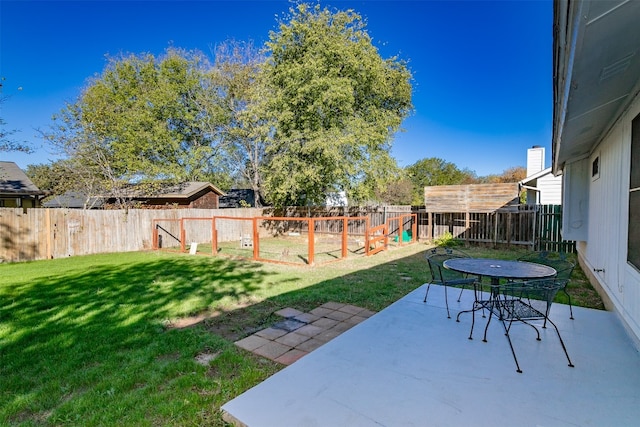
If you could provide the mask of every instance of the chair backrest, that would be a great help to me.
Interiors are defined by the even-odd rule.
[[[519,258],[522,261],[529,261],[549,266],[553,268],[557,271],[556,278],[561,279],[570,279],[576,265],[567,258],[567,254],[564,252],[540,251],[538,252],[533,252]]]
[[[444,283],[448,281],[457,280],[465,277],[462,273],[447,269],[442,264],[447,260],[453,258],[458,258],[465,257],[460,254],[456,254],[452,252],[437,253],[431,254],[427,259],[433,280]]]
[[[558,291],[566,285],[567,279],[562,279],[555,278],[551,279],[532,280],[517,282],[510,282],[500,287],[501,291],[506,299],[515,299],[520,301],[536,311],[527,311],[527,314],[520,317],[526,319],[541,319],[547,317],[552,304]]]
[[[438,246],[428,250],[425,255],[426,260],[428,265],[429,271],[431,277],[430,282],[441,281],[441,277],[435,262],[438,257],[445,255],[452,255],[454,251],[452,248],[442,247]],[[428,261],[433,257],[434,258],[433,262]]]

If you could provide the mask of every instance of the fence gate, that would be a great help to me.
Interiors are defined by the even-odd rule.
[[[543,250],[576,253],[576,248],[575,241],[569,241],[563,240],[561,235],[562,217],[562,205],[537,205],[537,213],[535,233],[535,239],[534,250]]]

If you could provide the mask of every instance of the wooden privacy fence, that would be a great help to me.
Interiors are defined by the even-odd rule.
[[[503,208],[488,212],[430,212],[423,207],[415,207],[414,212],[418,214],[419,239],[434,240],[444,237],[448,232],[455,238],[470,243],[498,245],[506,245],[525,246],[533,250],[547,250],[575,252],[575,242],[563,240],[561,234],[562,210],[560,205],[517,205]]]
[[[212,229],[211,218],[215,216],[246,218],[275,216],[273,210],[253,208],[229,209],[177,209],[155,210],[141,209],[119,210],[31,209],[0,208],[0,261],[24,261],[57,258],[98,253],[135,251],[149,249],[155,246],[180,247],[182,241],[187,242],[207,240],[211,242]],[[488,212],[429,212],[423,207],[413,209],[415,216],[411,230],[411,240],[432,240],[442,237],[447,231],[457,238],[473,243],[501,245],[522,245],[534,249],[575,251],[575,242],[564,241],[561,237],[562,209],[557,205],[526,206],[520,205]],[[358,207],[322,209],[298,208],[288,210],[286,216],[311,217],[368,217],[370,228],[387,225],[388,229],[384,233],[393,240],[397,237],[400,244],[404,243],[403,232],[410,230],[405,216],[412,213],[411,206],[393,207]],[[216,227],[217,241],[240,240],[242,236],[253,231],[250,221],[229,221]],[[367,227],[365,221],[350,220],[348,234],[365,236]],[[313,228],[315,233],[331,233],[335,224],[330,221],[318,221]],[[162,229],[162,243],[154,242],[154,219]],[[258,229],[265,235],[273,235],[276,229],[267,225]],[[186,222],[183,227],[185,235],[181,237],[180,218],[200,219]]]
[[[144,209],[112,210],[44,209],[37,208],[24,210],[22,209],[0,208],[0,260],[13,261],[24,261],[55,258],[100,253],[134,251],[151,249],[153,244],[152,221],[159,218],[176,221],[183,217],[211,217],[215,215],[242,216],[251,217],[261,215],[262,210],[253,208],[231,209],[177,209],[155,210]],[[187,229],[187,240],[191,235],[206,234],[210,236],[211,226],[204,221],[200,221],[192,223]],[[171,235],[178,236],[179,228],[173,226],[168,220],[165,243],[171,243]]]
[[[181,247],[181,242],[211,243],[212,229],[211,218],[215,216],[250,218],[273,215],[273,209],[248,208],[230,209],[152,209],[106,210],[55,209],[36,208],[26,209],[0,208],[0,261],[26,261],[102,253],[146,250],[155,247]],[[396,207],[373,207],[317,209],[313,208],[298,208],[287,210],[293,216],[306,216],[309,212],[313,216],[341,216],[345,213],[350,217],[367,216],[372,226],[384,224],[388,218],[394,218],[411,213],[409,206]],[[217,241],[227,241],[240,240],[242,235],[253,232],[249,221],[228,221],[216,227]],[[366,226],[363,221],[350,220],[348,225],[350,234],[365,236]],[[318,221],[314,231],[318,233],[330,233],[332,224],[327,221]],[[258,228],[261,235],[272,235],[276,230],[267,226]],[[183,222],[182,229],[179,222],[183,217],[192,220]],[[154,237],[156,225],[160,232]]]

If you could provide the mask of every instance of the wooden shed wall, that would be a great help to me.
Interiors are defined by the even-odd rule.
[[[519,188],[518,183],[498,183],[496,184],[447,185],[439,186],[429,186],[424,188],[425,209],[429,212],[491,212],[507,206],[519,204]]]

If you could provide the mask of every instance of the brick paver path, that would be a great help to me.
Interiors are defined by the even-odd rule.
[[[270,327],[257,332],[235,343],[239,347],[283,364],[289,365],[348,329],[372,316],[375,312],[352,305],[332,302],[328,302],[308,313],[291,308],[285,308],[275,313],[284,319]]]

